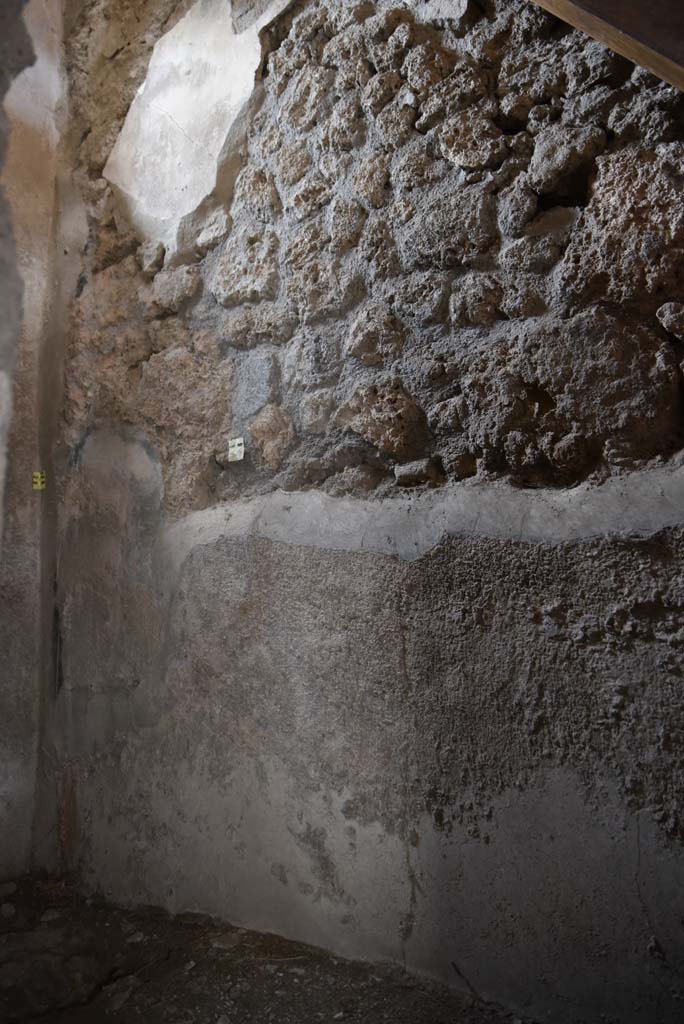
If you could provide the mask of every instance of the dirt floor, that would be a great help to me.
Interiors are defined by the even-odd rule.
[[[42,880],[0,884],[0,1022],[39,1021],[43,1024],[95,1024],[99,1022],[161,1024],[303,1024],[340,1021],[370,1024],[513,1024],[520,1019],[495,1007],[408,976],[398,968],[349,962],[304,945],[232,927],[193,914],[172,918],[156,909],[121,910],[96,900],[83,901],[68,883]]]

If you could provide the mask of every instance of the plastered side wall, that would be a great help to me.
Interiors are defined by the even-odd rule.
[[[21,285],[16,266],[16,251],[13,238],[9,208],[4,194],[0,192],[0,259],[1,263],[0,304],[4,319],[0,327],[0,534],[2,525],[2,499],[6,467],[6,443],[11,411],[11,373],[14,363],[16,338],[20,313],[21,295]],[[8,0],[0,13],[0,99],[3,99],[13,79],[34,58],[28,37],[21,19],[21,11],[26,0]],[[6,113],[3,108],[0,112],[0,170],[5,161],[9,137],[9,125]]]
[[[13,415],[9,431],[4,530],[0,563],[0,811],[3,838],[0,844],[0,875],[16,874],[29,868],[36,789],[37,754],[39,742],[41,689],[46,677],[44,623],[43,535],[47,502],[54,501],[54,482],[44,430],[50,412],[41,388],[41,376],[49,365],[48,349],[56,343],[55,283],[58,270],[56,261],[58,152],[65,84],[62,65],[62,0],[37,1],[27,4],[23,17],[37,61],[16,78],[6,98],[5,108],[10,127],[10,140],[2,180],[11,213],[24,299],[19,328],[13,386]],[[32,473],[46,471],[48,491],[32,490]],[[50,388],[61,391],[53,375]]]

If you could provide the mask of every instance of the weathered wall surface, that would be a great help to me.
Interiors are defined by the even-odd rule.
[[[203,511],[164,527],[162,473],[156,454],[137,436],[102,430],[89,436],[70,484],[73,515],[65,539],[61,601],[64,612],[63,689],[56,710],[57,760],[64,765],[64,830],[72,865],[114,899],[196,909],[323,944],[348,955],[391,958],[511,1004],[536,1021],[679,1021],[684,957],[680,896],[684,873],[681,839],[682,736],[681,648],[684,625],[681,513],[684,471],[648,473],[598,491],[587,486],[545,502],[500,485],[458,487],[397,502],[334,498],[316,493],[270,495]],[[604,531],[617,519],[623,532],[610,540]]]
[[[201,200],[188,234],[186,201],[141,190],[131,206],[124,158],[159,137],[134,110],[144,96],[165,111],[186,110],[196,68],[181,80],[152,57],[149,82],[133,103],[157,36],[187,30],[183,4],[147,4],[138,26],[126,0],[94,0],[84,6],[67,44],[83,186],[91,227],[68,350],[61,459],[57,693],[46,709],[46,784],[58,800],[58,837],[64,862],[117,899],[204,910],[359,955],[393,958],[511,1004],[532,1018],[565,1021],[670,1022],[682,1015],[684,940],[677,897],[682,882],[682,420],[684,108],[681,95],[523,2],[292,4],[278,16],[264,3],[235,5],[226,33],[249,33],[260,18],[264,53],[243,136],[209,152],[231,184]],[[166,202],[164,236],[142,213],[148,199]],[[228,463],[228,440],[246,437],[246,461]]]
[[[16,253],[9,212],[4,194],[0,192],[0,308],[3,314],[0,329],[0,536],[2,527],[2,500],[6,463],[6,442],[11,412],[11,375],[14,363],[16,338],[18,331],[21,302],[21,285],[16,266]],[[0,12],[0,100],[4,99],[12,81],[33,58],[33,51],[20,15],[26,0],[7,0]],[[5,162],[9,137],[9,122],[3,106],[0,110],[0,170]]]
[[[9,435],[4,534],[0,564],[0,809],[3,831],[0,864],[1,875],[28,870],[32,842],[42,704],[52,691],[54,671],[54,614],[57,494],[53,453],[62,401],[63,354],[67,312],[78,278],[85,231],[85,209],[73,185],[67,150],[67,85],[63,63],[64,7],[62,0],[30,0],[23,13],[28,48],[37,56],[34,64],[15,79],[4,104],[12,132],[2,179],[17,245],[19,274],[24,298],[19,321],[13,389],[13,413]],[[46,490],[33,490],[33,473],[45,473]]]
[[[0,820],[3,826],[0,847],[0,877],[28,869],[34,806],[39,721],[40,681],[42,652],[41,567],[40,556],[43,494],[32,492],[31,472],[44,468],[40,443],[40,364],[48,330],[54,269],[54,218],[59,106],[64,91],[60,67],[61,29],[61,3],[30,3],[25,7],[23,23],[19,21],[19,5],[11,4],[0,20],[0,35],[8,74],[16,73],[36,53],[36,62],[15,78],[4,103],[10,134],[1,184],[9,202],[4,216],[11,219],[18,252],[19,285],[11,257],[4,257],[2,287],[9,290],[2,308],[3,370],[8,371],[15,361],[6,344],[12,335],[17,335],[16,363],[12,388],[8,376],[0,375],[0,388],[5,389],[0,405],[13,394],[14,411],[8,435],[8,456],[4,526],[0,564]],[[16,29],[10,33],[8,17],[16,20]],[[0,433],[7,428],[9,416],[5,417]],[[18,303],[23,289],[23,310]]]
[[[179,191],[182,175],[153,190],[146,171],[134,202],[129,194],[147,144],[162,155],[182,126],[195,88],[206,87],[204,66],[178,65],[175,35],[185,36],[189,15],[158,45],[148,85],[138,96],[104,172],[125,195],[119,204],[101,178],[94,250],[76,311],[67,389],[66,442],[74,447],[93,424],[113,419],[143,427],[162,453],[168,508],[175,513],[274,487],[321,487],[333,494],[389,493],[396,483],[504,477],[524,486],[565,486],[618,474],[681,448],[681,356],[684,231],[681,214],[684,107],[681,95],[525,2],[490,3],[485,15],[464,4],[462,17],[429,19],[435,5],[305,5],[287,11],[263,37],[267,57],[244,150],[216,152],[226,115],[215,102],[214,120],[195,129],[204,159],[221,167],[244,161],[229,204],[221,208],[219,189],[187,236],[188,204]],[[228,434],[247,436],[247,459],[239,469],[225,464]],[[166,256],[155,219],[163,204],[165,234],[174,240]],[[129,218],[137,223],[138,238],[118,229]],[[232,46],[236,37],[216,23]]]

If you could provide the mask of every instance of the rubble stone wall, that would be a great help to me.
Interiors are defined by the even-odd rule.
[[[684,228],[682,209],[683,100],[681,94],[530,4],[509,1],[454,5],[451,17],[443,4],[298,4],[261,34],[265,55],[257,112],[238,153],[243,166],[229,192],[211,196],[166,254],[156,235],[121,233],[126,212],[101,174],[103,147],[91,159],[93,243],[76,310],[68,376],[65,439],[71,448],[98,422],[114,421],[142,427],[162,453],[168,511],[174,514],[272,488],[322,488],[329,494],[387,495],[398,486],[505,477],[515,486],[567,487],[670,459],[682,446],[681,374]],[[127,179],[121,161],[144,167],[140,148],[166,131],[161,113],[153,133],[126,122],[127,149],[103,173]],[[247,437],[247,459],[238,467],[226,463],[229,436]],[[172,102],[158,74],[150,102],[153,113]],[[162,204],[173,222],[173,194]]]
[[[217,101],[214,121],[180,122],[190,149],[210,139],[217,184],[189,207],[168,192],[163,241],[149,213],[150,189],[125,190],[133,159],[145,174],[179,129],[161,127],[189,106],[203,53],[169,45],[218,2],[87,0],[74,11],[66,46],[77,157],[74,175],[88,213],[88,233],[67,336],[63,409],[55,451],[59,496],[52,691],[45,707],[42,789],[53,793],[37,814],[38,862],[69,868],[116,900],[207,912],[324,945],[347,955],[395,959],[541,1020],[673,1024],[681,1018],[684,948],[678,895],[684,873],[682,782],[684,597],[681,571],[684,485],[681,367],[684,342],[684,102],[681,94],[523,0],[240,3],[220,12],[232,45],[258,28],[262,54],[252,93],[236,121]],[[230,462],[229,441],[244,436],[245,460]],[[137,117],[142,97],[160,121]],[[174,55],[166,77],[160,52]]]

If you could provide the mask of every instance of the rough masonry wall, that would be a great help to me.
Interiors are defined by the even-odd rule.
[[[99,174],[112,133],[86,147],[94,197],[92,250],[76,311],[67,387],[65,442],[74,449],[92,425],[109,420],[141,426],[163,453],[167,508],[175,512],[266,489],[322,487],[330,494],[390,493],[396,485],[506,476],[519,486],[569,486],[668,458],[681,447],[681,357],[684,231],[681,202],[684,107],[681,94],[529,4],[508,1],[483,4],[307,4],[294,7],[263,35],[265,59],[261,110],[251,123],[230,207],[216,207],[180,253],[126,233],[125,212]],[[226,465],[230,435],[247,436],[247,459],[240,467]],[[88,103],[83,103],[84,130],[97,130]],[[153,102],[168,102],[160,81]]]
[[[208,206],[173,252],[129,228],[126,204],[103,175],[159,33],[182,27],[182,5],[92,0],[69,36],[69,62],[90,234],[74,307],[65,378],[53,696],[46,705],[44,782],[59,806],[56,821],[38,819],[38,833],[56,836],[63,865],[116,899],[210,912],[366,957],[388,957],[514,1006],[523,1016],[572,1024],[601,1019],[638,1024],[680,1021],[684,943],[678,898],[682,877],[682,524],[681,385],[684,126],[681,95],[524,2],[294,3],[262,32],[265,62],[251,102],[256,110],[237,152],[220,151],[216,169],[239,164],[224,204]],[[246,32],[270,5],[244,3],[232,9],[234,31]],[[228,463],[228,440],[245,434],[246,460]]]

